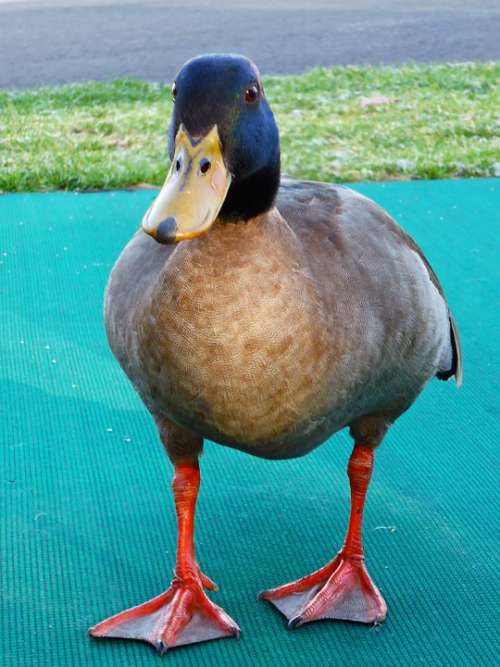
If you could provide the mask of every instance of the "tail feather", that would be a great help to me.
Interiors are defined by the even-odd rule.
[[[450,312],[449,320],[450,322],[450,339],[452,350],[452,364],[450,369],[445,371],[439,371],[436,375],[438,379],[447,380],[454,375],[457,387],[461,386],[463,379],[463,372],[462,351],[458,329],[455,321]]]

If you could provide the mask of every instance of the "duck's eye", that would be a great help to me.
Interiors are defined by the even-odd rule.
[[[258,88],[256,84],[252,84],[252,85],[248,87],[245,91],[245,101],[248,103],[253,103],[257,100],[259,92]]]
[[[206,158],[202,158],[200,162],[200,170],[202,174],[203,174],[207,173],[211,166],[211,162]]]
[[[175,82],[174,82],[171,89],[171,94],[174,101],[177,95],[177,87]]]

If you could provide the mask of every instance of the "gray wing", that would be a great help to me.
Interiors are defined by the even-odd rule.
[[[282,180],[276,203],[279,210],[297,233],[304,232],[304,227],[315,225],[323,226],[330,225],[337,243],[341,242],[342,236],[336,228],[346,195],[354,192],[348,188],[325,183],[309,181],[300,181],[284,177]],[[444,292],[440,283],[430,264],[422,251],[412,238],[379,206],[367,198],[363,197],[366,205],[384,225],[389,233],[419,256],[426,268],[430,279],[446,302]],[[451,362],[449,368],[440,368],[436,375],[437,379],[446,380],[454,376],[458,387],[462,384],[463,373],[462,352],[458,329],[448,305],[450,332]],[[361,196],[356,193],[356,197]]]

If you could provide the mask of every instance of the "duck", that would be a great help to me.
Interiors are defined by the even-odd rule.
[[[161,654],[177,646],[239,635],[239,625],[207,596],[217,585],[203,572],[196,557],[194,523],[204,439],[271,461],[303,456],[347,427],[354,442],[347,469],[350,488],[350,517],[343,545],[330,562],[300,579],[260,592],[260,597],[286,616],[290,630],[324,618],[377,625],[386,618],[387,605],[365,566],[361,523],[376,451],[391,425],[409,408],[432,378],[462,382],[462,357],[458,330],[437,277],[419,247],[380,206],[350,188],[327,183],[295,180],[281,176],[279,131],[256,65],[246,57],[230,54],[196,56],[181,68],[172,87],[173,108],[168,135],[170,167],[166,180],[111,272],[105,295],[105,322],[109,346],[156,423],[160,440],[173,466],[172,486],[177,520],[177,552],[173,581],[159,596],[107,618],[90,629],[91,637],[132,639],[150,643]]]

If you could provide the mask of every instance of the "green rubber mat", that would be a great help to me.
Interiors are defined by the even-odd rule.
[[[177,649],[160,659],[148,645],[117,641],[98,642],[87,638],[86,628],[110,614],[154,596],[168,586],[174,561],[175,520],[170,489],[170,468],[149,417],[108,350],[102,322],[102,294],[110,268],[154,196],[154,191],[9,195],[0,197],[0,450],[2,455],[0,497],[0,665],[5,666],[70,667],[172,665],[178,667],[297,667],[440,665],[475,667],[494,664],[495,530],[494,490],[498,439],[498,289],[499,181],[492,180],[372,184],[355,186],[387,208],[421,245],[441,279],[460,328],[464,348],[465,378],[461,391],[452,383],[433,381],[413,408],[396,423],[378,452],[366,510],[365,538],[368,567],[390,606],[386,624],[375,628],[339,622],[314,623],[290,633],[275,609],[255,599],[258,591],[307,573],[329,561],[341,544],[348,514],[348,485],[345,470],[352,444],[344,432],[305,458],[285,462],[265,461],[208,443],[203,461],[197,536],[200,563],[222,589],[212,597],[241,624],[241,640],[224,640]]]

